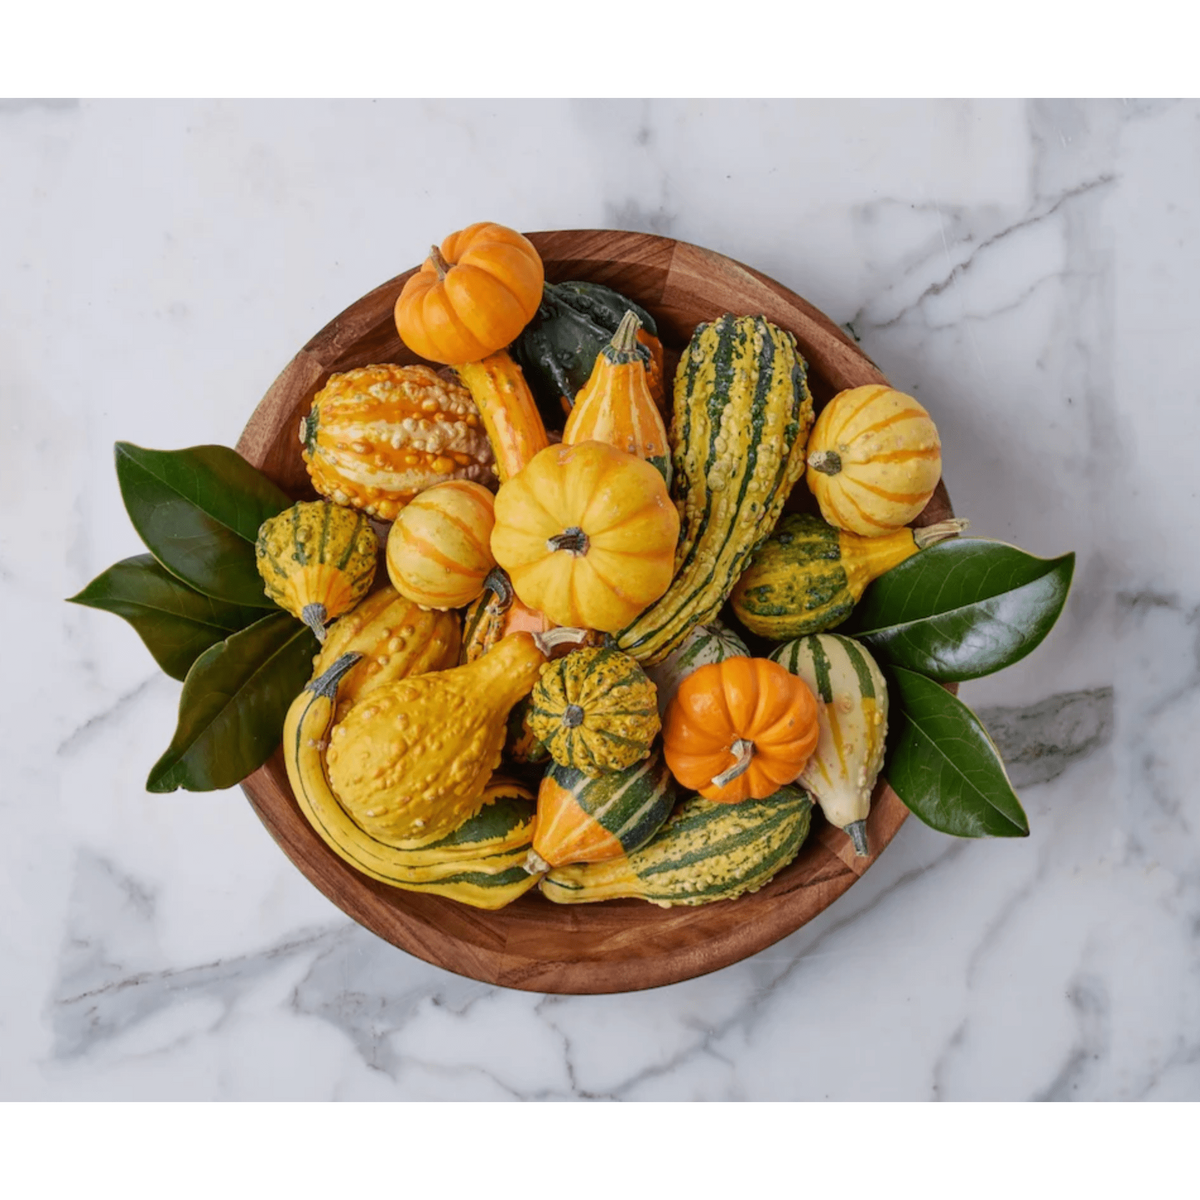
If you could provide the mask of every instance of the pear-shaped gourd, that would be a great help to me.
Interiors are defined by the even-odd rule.
[[[887,726],[888,699],[884,677],[874,659],[861,643],[839,634],[818,634],[796,639],[777,648],[770,657],[809,685],[818,699],[819,737],[817,747],[797,781],[814,796],[828,821],[850,835],[858,856],[869,855],[866,825],[873,789],[883,763]]]

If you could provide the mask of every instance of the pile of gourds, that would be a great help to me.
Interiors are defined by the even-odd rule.
[[[910,531],[941,477],[940,443],[932,419],[915,400],[880,385],[840,393],[816,417],[796,339],[761,316],[724,315],[698,327],[681,357],[668,402],[656,324],[648,311],[608,288],[583,282],[547,283],[535,246],[512,229],[481,223],[448,237],[404,287],[394,312],[402,342],[435,367],[377,364],[331,376],[300,423],[301,452],[320,500],[297,504],[262,524],[256,555],[269,595],[323,639],[311,680],[289,709],[282,744],[294,795],[313,828],[335,852],[374,880],[496,909],[535,886],[561,904],[634,896],[665,906],[729,899],[760,887],[795,856],[808,832],[813,803],[867,855],[866,817],[885,748],[888,688],[864,645],[828,631],[844,620],[870,581],[932,542],[957,534],[961,521]],[[803,475],[825,518],[782,510]],[[386,533],[386,585],[376,586],[376,548],[368,518],[392,523]],[[746,647],[757,638],[777,643],[764,657]]]

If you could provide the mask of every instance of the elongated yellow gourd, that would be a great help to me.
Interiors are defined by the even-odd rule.
[[[875,660],[861,643],[839,634],[818,634],[800,638],[777,648],[770,657],[809,685],[818,700],[819,737],[817,747],[797,781],[816,799],[828,821],[850,835],[858,856],[869,854],[866,824],[873,790],[883,763],[887,728],[888,699],[885,680]]]

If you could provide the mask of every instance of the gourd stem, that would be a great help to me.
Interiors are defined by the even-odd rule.
[[[730,752],[735,755],[736,761],[730,767],[713,778],[712,783],[718,787],[724,787],[745,772],[750,765],[755,751],[754,743],[749,740],[740,738],[735,740],[730,748]]]
[[[507,574],[503,569],[497,566],[492,569],[485,578],[483,584],[484,590],[492,591],[494,599],[488,603],[488,608],[497,613],[504,613],[511,607],[515,594],[514,590]]]
[[[326,635],[325,625],[327,620],[327,610],[325,605],[321,603],[312,603],[302,606],[300,617],[303,622],[312,629],[319,642],[324,642]]]
[[[861,819],[848,824],[843,831],[851,838],[857,856],[864,857],[869,855],[869,850],[865,819]]]
[[[550,552],[565,550],[577,556],[585,555],[588,551],[590,543],[587,535],[579,526],[571,526],[562,533],[551,537],[547,539],[547,547]]]
[[[563,726],[569,729],[579,727],[583,722],[585,714],[583,708],[576,704],[569,704],[564,710],[562,718],[562,722]]]
[[[551,869],[551,864],[546,861],[537,851],[530,848],[523,865],[525,871],[531,875],[539,875],[544,874]]]
[[[913,529],[913,540],[918,549],[923,549],[939,542],[955,536],[969,528],[969,521],[965,519],[951,519],[919,529]]]
[[[556,627],[547,631],[531,634],[537,647],[548,660],[554,648],[559,645],[568,643],[581,644],[589,635],[589,631],[585,629],[566,627]]]
[[[610,347],[616,355],[627,356],[636,353],[637,343],[637,332],[641,327],[641,320],[631,308],[627,310],[611,340]]]
[[[807,459],[808,466],[814,470],[832,476],[841,472],[842,466],[840,455],[834,450],[816,452]]]
[[[436,244],[431,247],[430,258],[435,268],[439,281],[444,280],[451,266],[444,257]]]
[[[348,652],[335,660],[328,669],[317,678],[306,685],[306,690],[327,698],[332,698],[335,694],[341,679],[364,655],[359,652]]]

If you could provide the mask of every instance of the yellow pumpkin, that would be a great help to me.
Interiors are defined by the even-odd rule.
[[[482,593],[486,576],[496,566],[489,544],[494,518],[492,493],[480,485],[466,481],[448,481],[420,492],[399,514],[388,535],[386,560],[388,573],[394,587],[404,597],[425,608],[445,610],[467,606]]]
[[[520,600],[560,625],[615,633],[666,592],[671,580],[680,520],[661,475],[647,461],[602,442],[586,441],[572,446],[553,445],[538,453],[524,469],[500,487],[496,497],[491,547],[497,563],[505,569]]]
[[[826,521],[840,529],[868,537],[884,535],[908,525],[925,508],[941,477],[940,438],[929,413],[913,398],[884,385],[869,385],[841,392],[830,401],[815,422],[808,442],[806,479]]]

